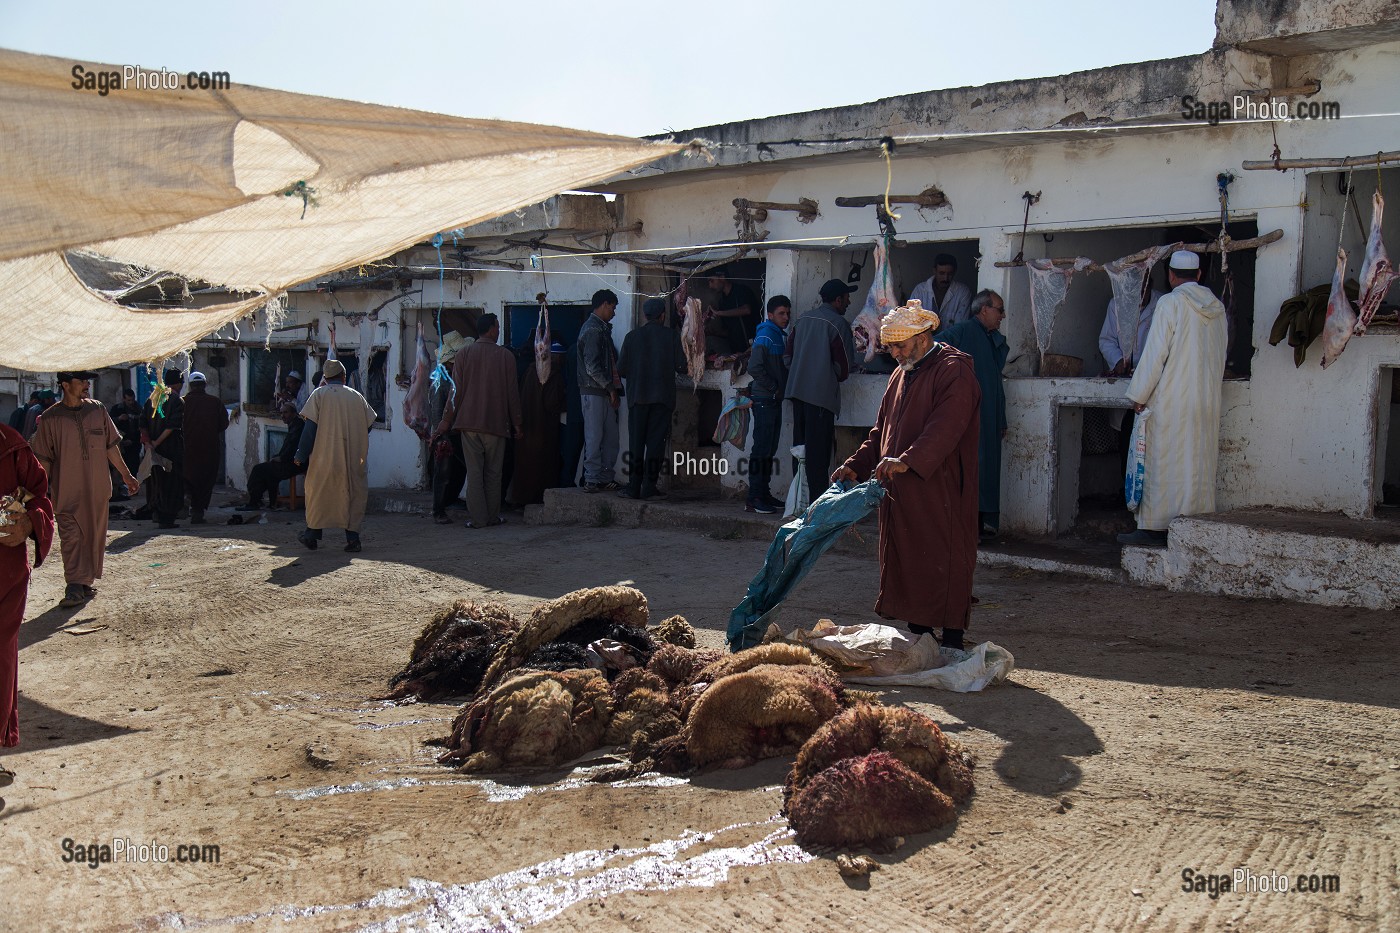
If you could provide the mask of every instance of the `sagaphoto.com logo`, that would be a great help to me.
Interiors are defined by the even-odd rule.
[[[1303,121],[1336,120],[1342,117],[1340,105],[1337,101],[1313,100],[1292,101],[1259,95],[1236,95],[1229,101],[1202,101],[1190,95],[1181,98],[1181,117],[1186,120],[1203,121],[1215,126],[1222,122],[1238,122],[1257,121],[1264,122],[1298,120]]]
[[[71,69],[72,80],[70,86],[75,90],[96,92],[99,96],[106,96],[113,91],[140,90],[196,91],[209,90],[228,90],[231,86],[230,73],[225,71],[193,71],[182,73],[163,68],[149,69],[130,65],[122,66],[118,69],[95,70],[76,62]]]

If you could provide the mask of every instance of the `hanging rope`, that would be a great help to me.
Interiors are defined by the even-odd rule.
[[[1343,213],[1339,225],[1338,251],[1341,252],[1344,237],[1345,227],[1345,223],[1352,184],[1352,172],[1355,170],[1348,170],[1345,183],[1345,188],[1347,197],[1344,197],[1343,206]]]
[[[892,210],[889,198],[892,187],[892,153],[895,144],[892,138],[886,137],[880,141],[881,152],[887,167],[887,184],[884,195],[884,207],[886,215],[892,220],[899,220],[901,216]]]
[[[1217,174],[1218,197],[1221,208],[1221,224],[1218,239],[1221,257],[1221,272],[1225,274],[1228,270],[1228,252],[1226,248],[1229,238],[1227,230],[1228,220],[1228,186],[1235,180],[1235,176],[1227,171]]]

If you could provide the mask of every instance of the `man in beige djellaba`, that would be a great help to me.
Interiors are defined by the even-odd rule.
[[[323,370],[324,384],[312,392],[301,412],[306,424],[295,460],[298,466],[305,465],[306,528],[297,538],[309,549],[317,548],[325,527],[344,528],[346,537],[345,551],[354,553],[362,550],[359,531],[366,507],[368,491],[367,470],[368,434],[377,417],[375,410],[362,395],[344,384],[346,370],[342,363],[333,359],[327,361]]]
[[[97,594],[93,584],[102,574],[108,524],[108,502],[113,492],[109,468],[116,468],[129,495],[139,488],[119,450],[121,436],[104,406],[89,395],[95,371],[58,372],[62,398],[43,412],[29,445],[49,476],[49,491],[60,539],[66,587],[59,605],[67,609],[84,604]]]

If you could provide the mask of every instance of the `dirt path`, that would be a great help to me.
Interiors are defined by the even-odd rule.
[[[897,689],[887,698],[931,713],[979,756],[977,796],[954,828],[909,840],[867,881],[847,884],[829,859],[798,850],[777,814],[787,761],[677,780],[599,787],[557,773],[485,782],[438,768],[421,740],[446,731],[454,706],[373,703],[431,611],[451,598],[496,596],[519,608],[582,586],[631,580],[648,595],[655,618],[682,612],[714,646],[765,545],[660,531],[518,526],[474,533],[411,516],[373,516],[362,555],[300,549],[288,524],[217,527],[162,536],[117,522],[99,598],[76,613],[53,608],[63,588],[58,555],[37,574],[21,636],[21,749],[2,760],[20,774],[0,818],[0,927],[313,929],[772,930],[1377,929],[1396,924],[1400,732],[1394,671],[1400,637],[1392,615],[1168,594],[1026,573],[979,571],[973,638],[1006,645],[1019,660],[1012,682],[972,696]],[[829,556],[788,605],[796,618],[873,621],[874,563]],[[1339,893],[1185,893],[1181,874],[1336,875]],[[110,845],[115,838],[169,847],[169,862],[64,863],[63,839]],[[218,845],[217,864],[176,862],[178,844]],[[320,743],[324,769],[307,760],[307,743]]]

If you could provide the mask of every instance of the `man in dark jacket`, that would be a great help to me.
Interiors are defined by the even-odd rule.
[[[305,473],[305,466],[297,466],[295,460],[305,423],[298,415],[298,410],[294,401],[287,401],[282,404],[281,417],[288,430],[277,453],[271,460],[254,465],[248,476],[248,503],[238,507],[237,511],[256,511],[261,509],[264,495],[268,496],[270,504],[275,504],[279,484],[293,476]]]
[[[833,278],[822,285],[819,293],[823,303],[815,309],[804,312],[794,324],[791,342],[792,356],[786,393],[793,402],[793,444],[805,446],[806,468],[810,497],[814,501],[828,489],[830,467],[835,438],[835,420],[840,414],[840,385],[849,375],[854,355],[852,330],[844,315],[851,303],[850,292],[856,287]]]
[[[219,397],[207,393],[206,376],[196,370],[187,377],[188,391],[184,399],[185,409],[183,425],[185,446],[184,477],[190,500],[190,524],[206,524],[205,516],[223,457],[224,445],[223,434],[229,423],[227,411]]]
[[[777,462],[775,457],[781,425],[781,405],[785,395],[790,355],[787,348],[786,329],[791,314],[791,300],[784,295],[772,297],[767,304],[767,319],[759,325],[751,353],[748,370],[752,380],[750,388],[754,431],[748,466],[749,487],[745,511],[771,514],[784,507],[784,503],[770,495],[771,479]]]
[[[641,499],[664,497],[657,487],[676,401],[676,374],[685,372],[686,360],[678,331],[661,323],[666,307],[663,299],[651,298],[643,304],[646,324],[628,333],[623,342],[618,368],[626,387],[628,403],[629,447],[626,465],[628,485],[617,493],[624,498]]]
[[[981,393],[978,461],[979,483],[979,539],[989,541],[997,536],[999,525],[1002,442],[1007,431],[1006,402],[1002,373],[1010,349],[1000,329],[1006,316],[1004,301],[994,290],[981,290],[973,297],[970,307],[971,317],[939,332],[937,339],[970,355]]]
[[[581,327],[576,348],[578,360],[578,382],[584,417],[584,447],[583,462],[585,491],[593,493],[619,489],[615,479],[615,467],[618,451],[618,412],[621,392],[617,366],[617,351],[613,342],[611,322],[616,312],[618,297],[610,289],[596,291],[592,298],[592,312]]]
[[[155,395],[146,404],[142,417],[142,426],[150,442],[154,458],[148,494],[154,518],[160,529],[175,529],[177,517],[184,504],[184,405],[180,393],[184,385],[184,375],[180,370],[170,369],[163,372],[162,381],[168,394],[157,403]]]

